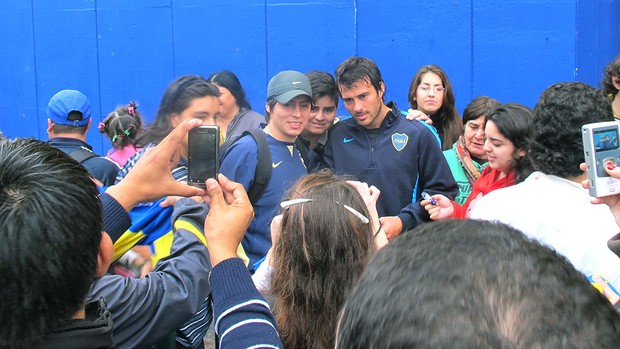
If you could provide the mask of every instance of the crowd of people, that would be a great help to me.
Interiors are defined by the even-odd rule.
[[[6,281],[0,292],[0,348],[200,348],[210,325],[220,348],[387,348],[396,347],[573,348],[592,347],[615,348],[620,340],[620,194],[594,199],[587,192],[581,125],[620,119],[620,56],[605,69],[601,90],[579,82],[558,82],[543,91],[534,109],[512,102],[502,103],[488,96],[476,96],[459,116],[452,86],[445,71],[434,64],[422,66],[410,81],[408,111],[385,99],[386,84],[376,63],[365,57],[351,57],[336,67],[334,75],[321,71],[280,71],[269,80],[263,115],[251,108],[239,78],[226,69],[205,78],[195,75],[180,76],[165,90],[156,116],[148,125],[133,101],[114,110],[97,125],[113,146],[103,157],[94,153],[85,136],[94,120],[88,98],[78,90],[61,90],[48,101],[48,141],[0,138],[0,278]],[[201,125],[218,125],[220,134],[219,176],[207,180],[204,189],[187,185],[188,131]],[[124,274],[114,267],[124,255],[137,262],[137,270]],[[606,166],[609,176],[620,179],[620,167]],[[351,116],[336,116],[340,100]]]

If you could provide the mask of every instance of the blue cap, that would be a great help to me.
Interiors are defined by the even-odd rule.
[[[62,90],[54,95],[49,101],[47,109],[47,116],[53,123],[62,125],[83,126],[87,125],[91,116],[91,107],[88,98],[82,93],[76,90]],[[68,114],[73,111],[81,112],[82,117],[76,120],[68,120]]]

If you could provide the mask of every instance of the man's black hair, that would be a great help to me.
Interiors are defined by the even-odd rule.
[[[52,126],[52,132],[56,134],[73,134],[82,135],[86,134],[88,125],[80,126],[69,125],[59,124],[55,124],[55,122]],[[67,117],[67,120],[74,121],[79,121],[83,119],[83,114],[79,111],[70,111]]]
[[[535,169],[550,175],[554,175],[564,178],[576,177],[582,174],[579,165],[584,161],[583,146],[581,128],[584,124],[614,120],[610,101],[598,90],[586,84],[575,82],[566,82],[555,84],[547,88],[540,97],[533,111],[534,117],[532,123],[531,140],[529,155]]]
[[[488,222],[468,220],[445,220],[426,224],[411,232],[401,235],[377,254],[367,267],[344,308],[338,331],[338,348],[592,348],[616,348],[620,342],[620,316],[604,297],[566,259],[547,247],[528,239],[520,232],[506,225]]]
[[[0,243],[0,315],[0,347],[24,347],[44,337],[50,330],[69,319],[82,307],[91,283],[96,274],[102,226],[101,208],[97,188],[84,168],[66,154],[40,141],[19,139],[14,140],[2,139],[0,143]]]
[[[336,107],[338,106],[339,96],[339,91],[334,78],[331,74],[321,71],[310,71],[305,74],[308,78],[311,85],[313,98],[315,102],[319,99],[326,96],[332,99],[335,103]]]
[[[339,65],[335,71],[336,81],[339,88],[343,87],[350,88],[361,82],[367,81],[377,92],[381,91],[381,83],[384,82],[379,69],[375,62],[367,58],[361,57],[351,57]]]

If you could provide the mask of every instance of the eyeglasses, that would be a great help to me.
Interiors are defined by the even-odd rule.
[[[280,204],[281,208],[286,209],[293,205],[314,201],[314,199],[298,198],[299,199],[294,199],[281,202]],[[363,224],[367,224],[369,223],[369,219],[361,213],[353,208],[345,204],[342,204],[343,207],[351,213],[356,217],[361,220]],[[341,204],[336,201],[335,202],[336,204],[341,205]]]
[[[431,90],[432,89],[434,93],[442,93],[446,90],[444,87],[440,86],[435,86],[437,87],[432,88],[428,85],[419,85],[418,88],[421,91],[428,94]]]

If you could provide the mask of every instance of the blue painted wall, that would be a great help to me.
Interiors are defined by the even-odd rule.
[[[339,63],[353,55],[366,56],[378,62],[387,86],[387,98],[395,100],[403,108],[407,107],[407,93],[411,78],[421,65],[432,63],[440,65],[448,74],[454,87],[459,111],[476,95],[486,94],[505,102],[514,101],[533,106],[544,88],[557,81],[581,81],[598,86],[603,67],[620,52],[620,0],[467,0],[436,1],[402,0],[317,0],[313,1],[241,0],[58,0],[7,1],[0,9],[0,128],[6,136],[47,138],[45,108],[50,97],[59,90],[67,88],[80,89],[91,99],[96,123],[116,107],[135,99],[149,121],[155,115],[162,92],[173,79],[184,74],[207,75],[221,69],[229,69],[239,75],[254,108],[262,113],[268,79],[280,70],[289,69],[304,71],[316,69],[332,72]],[[88,141],[101,153],[111,146],[94,128],[89,132]]]

